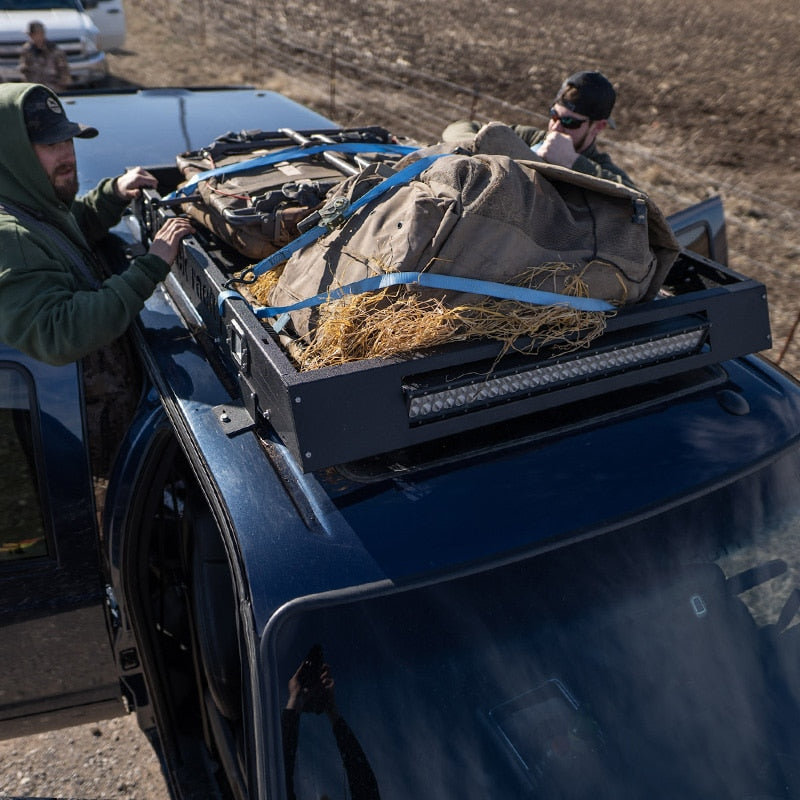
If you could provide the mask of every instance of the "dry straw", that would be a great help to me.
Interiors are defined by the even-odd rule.
[[[545,348],[566,352],[585,347],[604,331],[607,314],[577,310],[565,305],[538,306],[514,301],[487,298],[473,304],[450,307],[439,297],[412,287],[386,289],[332,300],[322,304],[316,326],[308,338],[294,341],[290,354],[301,371],[336,365],[358,360],[403,355],[437,345],[474,339],[489,339],[503,342],[503,353],[512,349],[519,352],[535,353]],[[565,295],[587,297],[586,285],[568,264],[545,264],[530,270],[510,283],[534,288],[555,279],[563,281]],[[253,300],[262,305],[269,305],[269,296],[278,279],[280,270],[261,276],[249,289]]]

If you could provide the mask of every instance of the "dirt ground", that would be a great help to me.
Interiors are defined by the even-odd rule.
[[[597,68],[608,74],[617,87],[616,127],[600,142],[667,214],[716,193],[722,195],[728,212],[730,265],[766,283],[770,297],[774,346],[767,356],[779,360],[800,309],[797,298],[800,245],[797,134],[800,106],[795,80],[800,68],[800,6],[792,0],[588,0],[568,7],[558,0],[452,0],[446,4],[422,0],[338,0],[285,0],[280,4],[249,0],[223,4],[215,0],[126,0],[129,33],[125,51],[109,54],[114,86],[214,85],[244,83],[281,91],[344,124],[383,124],[398,134],[433,142],[447,122],[466,116],[540,125],[562,77],[576,69]],[[154,758],[131,718],[0,743],[0,796],[161,799],[167,796]],[[790,341],[781,364],[800,375],[800,341]],[[228,129],[221,111],[220,133]]]

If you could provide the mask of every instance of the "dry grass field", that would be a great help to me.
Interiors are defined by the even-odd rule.
[[[797,150],[800,104],[795,78],[800,70],[800,7],[795,0],[592,0],[568,4],[554,0],[452,0],[446,4],[422,0],[353,0],[268,3],[263,0],[127,0],[129,35],[126,50],[110,55],[114,84],[142,86],[244,83],[282,91],[345,124],[382,124],[399,134],[434,142],[445,123],[464,116],[539,125],[563,76],[580,68],[599,68],[617,85],[616,128],[601,143],[667,213],[713,194],[721,194],[728,210],[731,266],[768,284],[775,346],[767,355],[777,360],[800,310],[797,291],[800,256],[800,212],[797,207],[800,161]],[[131,718],[0,743],[0,796],[164,799],[165,790],[147,745]],[[800,374],[800,338],[789,345],[782,365]],[[220,132],[229,129],[221,113]]]

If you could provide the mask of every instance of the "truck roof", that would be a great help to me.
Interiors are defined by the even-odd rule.
[[[174,165],[177,154],[202,147],[227,130],[255,129],[288,125],[298,128],[319,127],[335,127],[335,123],[278,93],[241,86],[205,88],[164,88],[108,90],[79,94],[66,94],[62,99],[70,119],[97,127],[100,136],[93,140],[75,139],[81,192],[90,189],[101,179],[119,174],[129,167],[143,165]]]
[[[760,358],[750,356],[592,399],[430,445],[428,453],[395,453],[396,460],[372,472],[339,467],[297,476],[284,485],[294,508],[268,490],[254,467],[251,484],[236,489],[249,495],[261,492],[262,507],[283,520],[278,540],[271,540],[269,564],[257,558],[248,559],[251,582],[266,589],[253,599],[256,623],[264,626],[278,607],[301,597],[372,585],[387,580],[396,585],[420,578],[503,561],[602,534],[712,492],[775,459],[800,437],[800,395],[791,380],[778,377]],[[246,517],[237,521],[238,539],[244,553],[257,553],[263,545],[263,526]],[[293,460],[287,452],[273,457],[273,463],[289,468]],[[726,510],[709,504],[708,513],[725,516]]]

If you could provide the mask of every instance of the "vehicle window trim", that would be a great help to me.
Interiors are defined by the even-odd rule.
[[[40,571],[53,568],[58,562],[58,558],[54,532],[53,517],[47,485],[45,463],[45,451],[41,425],[39,402],[35,378],[31,372],[23,365],[9,360],[0,360],[0,369],[16,372],[27,386],[31,427],[31,437],[32,453],[35,470],[34,478],[37,483],[36,487],[39,497],[39,510],[42,520],[47,552],[43,555],[17,560],[0,561],[0,570],[4,574],[23,571]]]

